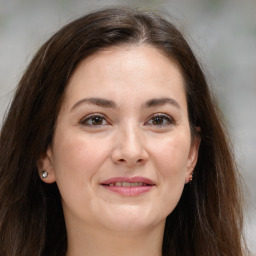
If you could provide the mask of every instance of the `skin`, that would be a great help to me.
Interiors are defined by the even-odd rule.
[[[57,120],[53,143],[38,163],[38,169],[48,171],[48,177],[42,180],[47,183],[56,182],[60,190],[68,237],[68,256],[93,255],[161,255],[162,241],[166,217],[173,211],[181,196],[184,186],[191,178],[197,159],[200,138],[191,139],[183,77],[177,65],[158,50],[149,46],[141,45],[139,46],[126,46],[111,48],[101,51],[83,60],[76,69],[69,81],[62,106]],[[153,181],[154,185],[150,191],[135,196],[123,195],[107,190],[101,183],[108,178],[140,176],[148,178]],[[85,98],[98,98],[113,101],[115,107],[97,105],[93,102],[86,102]],[[145,104],[153,99],[167,99],[171,100],[156,104]],[[91,118],[90,114],[99,115]]]

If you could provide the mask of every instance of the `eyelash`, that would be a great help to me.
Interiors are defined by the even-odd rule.
[[[149,123],[151,121],[156,121],[157,117],[158,118],[162,119],[163,123],[165,120],[165,123],[163,124],[150,124],[150,126],[163,127],[176,124],[176,123],[173,118],[168,115],[161,113],[159,113],[154,115],[145,123]]]
[[[147,122],[145,122],[146,125],[158,127],[163,127],[176,124],[176,123],[173,118],[172,118],[168,115],[160,113],[152,116],[150,118]],[[99,114],[92,114],[90,115],[85,117],[81,119],[79,123],[82,125],[90,127],[99,127],[104,126],[109,124],[109,123],[103,115]],[[150,122],[155,121],[158,117],[162,122],[166,122],[163,124],[150,124]],[[97,123],[97,119],[98,117],[98,121],[106,122],[103,124],[101,123],[99,124],[92,123],[96,121]]]
[[[109,123],[105,120],[107,119],[102,115],[98,114],[92,114],[88,116],[85,116],[85,117],[81,119],[79,123],[82,125],[84,125],[90,127],[95,126],[93,127],[105,125],[107,124],[93,124],[93,120],[94,118],[94,122],[96,118],[100,118],[98,119],[103,120],[107,123]],[[86,123],[90,121],[92,123],[88,124],[90,123]]]

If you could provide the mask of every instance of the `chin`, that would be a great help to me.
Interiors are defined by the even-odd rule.
[[[138,220],[140,219],[134,220],[130,220],[128,221],[124,219],[122,220],[121,220],[110,222],[107,224],[108,228],[114,231],[121,232],[142,232],[152,227],[154,227],[154,224],[151,222],[150,221],[148,222],[144,220]]]
[[[142,231],[160,224],[161,222],[165,224],[165,221],[166,217],[162,215],[160,216],[153,216],[152,211],[148,211],[145,209],[140,209],[140,207],[136,206],[125,206],[127,207],[123,207],[120,209],[112,209],[109,213],[108,211],[104,217],[104,226],[105,226],[111,229],[119,232],[123,232]]]

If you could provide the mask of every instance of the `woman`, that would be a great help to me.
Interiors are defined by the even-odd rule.
[[[239,178],[225,130],[222,125],[202,71],[190,48],[178,30],[170,23],[154,14],[126,9],[107,9],[87,15],[65,26],[43,45],[32,60],[20,82],[1,131],[0,148],[0,196],[1,200],[0,217],[0,255],[67,255],[188,255],[243,255],[241,195],[239,188]]]

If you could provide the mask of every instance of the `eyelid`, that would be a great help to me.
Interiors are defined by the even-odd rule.
[[[100,127],[108,125],[111,125],[111,123],[105,115],[100,113],[94,113],[83,116],[79,121],[79,124],[83,126],[90,127],[100,128]],[[154,113],[156,114],[152,114],[144,124],[145,125],[147,125],[157,127],[164,127],[174,125],[176,124],[176,122],[173,117],[168,114],[162,113]],[[99,117],[106,123],[102,124],[91,124],[85,123],[91,119],[96,118],[94,117]],[[163,118],[164,121],[168,123],[162,124],[151,124],[148,122],[153,121],[151,120],[158,117]]]
[[[94,113],[86,115],[79,120],[79,124],[83,126],[92,127],[96,127],[96,129],[98,125],[98,128],[104,126],[111,124],[110,123],[106,117],[104,117],[106,116],[100,113]],[[86,121],[91,119],[95,117],[99,117],[103,119],[107,124],[94,125],[92,124],[86,124]]]
[[[173,117],[172,118],[169,114],[161,113],[156,113],[152,115],[151,115],[148,120],[148,121],[145,122],[145,124],[149,122],[151,120],[156,117],[160,117],[168,120],[169,124],[156,125],[152,125],[151,123],[151,127],[152,126],[158,127],[165,126],[175,125],[176,123],[176,122]]]

